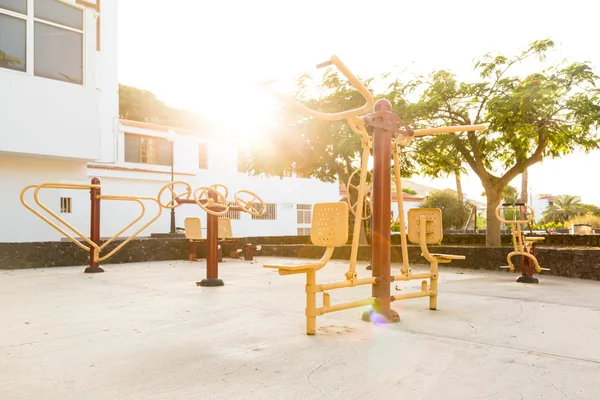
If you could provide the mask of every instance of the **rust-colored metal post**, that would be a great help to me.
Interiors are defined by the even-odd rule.
[[[197,247],[195,242],[194,241],[190,241],[189,244],[189,251],[188,260],[191,261],[198,261],[197,258]]]
[[[208,213],[207,214],[207,229],[206,252],[206,257],[207,273],[206,278],[197,284],[200,286],[206,286],[210,287],[217,286],[224,286],[224,282],[218,278],[218,216]],[[215,201],[219,200],[217,194],[211,191],[207,195]]]
[[[372,296],[376,298],[373,309],[363,314],[363,320],[379,323],[392,323],[400,321],[398,313],[390,308],[391,299],[390,292],[391,269],[390,264],[391,240],[390,216],[391,212],[391,144],[393,136],[393,132],[384,128],[397,126],[398,117],[392,111],[392,104],[387,99],[379,99],[374,106],[374,114],[372,114],[373,126],[373,174],[371,242],[372,276],[378,278],[378,282],[372,285]]]
[[[97,245],[100,245],[100,208],[101,200],[97,197],[101,195],[101,188],[90,188],[90,195],[91,206],[90,217],[90,240]],[[95,250],[92,246],[90,250],[89,266],[83,271],[86,273],[100,273],[104,271],[94,257]],[[100,185],[100,178],[94,177],[91,181],[91,185]]]

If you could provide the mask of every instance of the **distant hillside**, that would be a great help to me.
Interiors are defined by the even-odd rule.
[[[180,109],[168,106],[163,101],[159,100],[153,92],[125,85],[119,84],[119,118],[142,122],[147,122],[177,127],[183,127],[195,129],[206,128],[208,124],[201,117],[194,113],[184,109]]]

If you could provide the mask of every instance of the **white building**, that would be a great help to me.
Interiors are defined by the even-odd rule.
[[[63,237],[22,206],[18,195],[25,186],[44,182],[89,183],[92,176],[102,179],[102,194],[156,197],[158,190],[170,181],[170,158],[171,142],[167,141],[167,127],[118,120],[117,35],[117,0],[33,0],[0,0],[0,154],[0,242],[55,241]],[[238,150],[226,139],[220,139],[215,132],[195,132],[175,128],[174,155],[175,180],[187,180],[193,188],[219,183],[228,186],[230,201],[237,190],[246,189],[257,193],[269,206],[266,215],[257,220],[244,213],[231,215],[234,235],[251,236],[308,234],[311,205],[318,202],[339,200],[338,185],[294,177],[273,178],[253,177],[238,171]],[[85,234],[89,232],[89,192],[84,190],[42,189],[39,197],[45,205]],[[139,214],[137,203],[102,200],[101,237],[112,236]],[[169,210],[163,210],[162,216],[140,235],[146,236],[154,232],[168,232],[170,227]],[[205,216],[196,205],[185,205],[176,209],[176,224],[181,227],[186,216]],[[146,218],[158,210],[149,204]],[[31,204],[33,200],[30,192],[26,199]]]

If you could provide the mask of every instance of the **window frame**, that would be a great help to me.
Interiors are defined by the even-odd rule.
[[[169,153],[169,164],[161,164],[158,162],[158,158],[160,142],[166,142],[170,145],[174,145],[163,137],[133,133],[131,132],[123,132],[123,162],[132,164],[153,165],[159,167],[172,167],[173,159]],[[135,138],[137,142],[135,146],[137,147],[137,161],[127,161],[127,137],[131,137]],[[150,154],[146,154],[144,162],[143,151],[143,140],[147,140],[150,145],[148,150],[150,150]]]
[[[70,197],[60,197],[60,213],[63,214],[71,214],[72,212],[72,198]]]
[[[4,68],[0,68],[1,71],[10,71],[13,73],[23,74],[42,79],[47,79],[68,84],[72,84],[85,87],[87,82],[86,69],[86,53],[85,49],[86,37],[86,17],[85,12],[88,7],[82,5],[79,1],[73,3],[62,0],[54,0],[65,5],[82,11],[82,29],[77,29],[40,18],[35,17],[35,0],[26,0],[26,14],[16,12],[0,7],[0,14],[18,18],[26,21],[26,31],[25,36],[26,50],[25,71],[21,71]],[[81,77],[81,83],[54,79],[35,75],[35,22],[52,26],[56,28],[63,29],[80,34],[82,38],[81,61],[82,74]]]
[[[296,205],[297,217],[297,224],[300,225],[308,225],[312,223],[312,205],[310,204],[298,204]],[[308,219],[308,222],[304,220]]]
[[[252,220],[275,221],[277,220],[277,203],[265,203],[265,212],[263,215],[259,216],[252,215]],[[256,203],[252,205],[256,208],[260,208],[260,203]],[[273,212],[270,212],[270,206],[271,207],[271,211]]]

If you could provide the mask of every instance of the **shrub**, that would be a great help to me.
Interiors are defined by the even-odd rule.
[[[535,230],[545,230],[554,228],[555,229],[561,229],[565,226],[561,223],[549,222],[551,223],[544,223],[546,224],[541,223],[538,225],[536,224],[532,225],[532,229]]]
[[[600,217],[592,214],[582,215],[573,217],[566,221],[565,226],[570,229],[574,224],[588,224],[592,225],[592,228],[600,228]]]
[[[423,201],[422,208],[439,208],[442,212],[443,228],[446,229],[453,228],[458,229],[462,229],[467,220],[468,216],[470,212],[470,208],[467,204],[460,201],[456,192],[446,189],[448,190],[442,190],[434,191],[428,195],[426,199]]]

